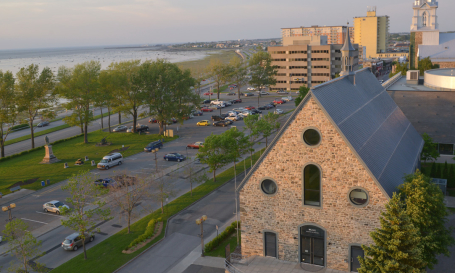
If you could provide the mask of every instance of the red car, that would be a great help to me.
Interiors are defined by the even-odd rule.
[[[235,99],[236,103],[241,103],[242,101],[242,99]]]
[[[256,108],[252,106],[248,106],[246,107],[245,108],[245,109],[250,110],[252,110]]]
[[[213,92],[207,92],[205,93],[204,94],[204,95],[209,96],[209,95],[213,95]]]
[[[189,144],[188,143],[187,148],[198,149],[201,147],[203,147],[203,142],[196,142],[192,144]]]
[[[154,118],[150,118],[149,121],[149,123],[157,123],[158,121]]]
[[[284,102],[280,99],[275,99],[274,102],[276,104],[283,104]]]
[[[203,112],[213,112],[213,109],[206,107],[202,107],[201,110]]]

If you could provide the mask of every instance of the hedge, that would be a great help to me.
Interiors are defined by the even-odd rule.
[[[155,226],[157,222],[161,222],[161,218],[157,218],[159,219],[154,219],[150,220],[148,224],[144,233],[130,243],[125,250],[127,250],[135,246],[140,243],[141,243],[150,238],[154,235]]]
[[[236,232],[237,225],[237,221],[235,221],[222,232],[211,241],[205,244],[204,251],[205,252],[209,252],[211,251],[220,245],[221,241],[222,242]],[[239,223],[239,229],[240,227],[240,221]]]
[[[30,128],[28,124],[26,123],[22,124],[16,125],[11,128],[12,131],[16,131],[28,128]]]

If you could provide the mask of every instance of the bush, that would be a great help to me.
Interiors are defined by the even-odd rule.
[[[236,232],[237,224],[237,223],[235,220],[231,225],[227,227],[227,228],[211,241],[205,244],[204,251],[205,252],[209,252],[216,248],[217,247],[226,239]],[[240,227],[240,221],[239,223],[239,229]]]
[[[26,123],[22,124],[16,125],[11,128],[11,130],[16,131],[28,128],[30,128],[28,124]]]
[[[159,219],[154,219],[150,220],[148,224],[144,233],[134,240],[127,246],[126,250],[127,250],[135,246],[140,243],[141,243],[150,238],[154,235],[155,226],[157,222],[161,222],[161,218],[157,218]]]

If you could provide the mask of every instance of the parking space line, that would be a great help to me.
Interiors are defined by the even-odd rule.
[[[49,224],[47,223],[38,221],[24,218],[20,218],[23,220],[35,222],[43,224]]]
[[[56,215],[55,215],[48,213],[40,212],[36,211],[36,213],[47,215],[57,217],[62,218],[62,216]]]

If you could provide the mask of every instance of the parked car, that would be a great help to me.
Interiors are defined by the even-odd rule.
[[[178,153],[170,153],[164,156],[164,160],[169,161],[175,161],[180,162],[185,160],[186,158],[186,157]]]
[[[225,106],[230,106],[233,104],[229,101],[224,101]]]
[[[290,96],[288,96],[280,98],[284,101],[287,101],[288,102],[293,100],[294,99]]]
[[[216,110],[222,108],[222,106],[220,105],[212,105],[208,107],[211,109],[212,109]]]
[[[104,169],[108,170],[111,167],[117,165],[121,165],[123,162],[123,158],[122,154],[118,153],[112,153],[105,156],[104,156],[102,160],[97,164],[97,168],[100,169]]]
[[[239,115],[243,117],[243,118],[253,113],[249,112],[251,111],[246,110],[241,113]]]
[[[113,132],[118,132],[127,131],[128,127],[123,125],[120,125],[116,127],[113,129]]]
[[[203,112],[211,112],[214,110],[208,107],[202,107],[201,110]]]
[[[254,110],[251,110],[251,112],[253,115],[256,114],[260,114],[263,112],[261,111],[256,109],[252,109]]]
[[[208,104],[212,101],[208,99],[206,100],[205,101],[204,99],[203,104]]]
[[[231,111],[235,111],[239,113],[240,113],[248,109],[242,108],[235,108]]]
[[[238,103],[237,100],[233,99],[234,100],[230,100],[231,104],[235,104]]]
[[[158,120],[154,118],[150,118],[148,122],[151,123],[158,123]]]
[[[229,125],[231,123],[228,123],[228,121],[233,122],[229,120],[222,120],[224,121],[220,121],[213,123],[213,126],[218,127],[225,127]]]
[[[258,94],[263,95],[269,95],[269,93],[265,91],[260,91],[260,93]]]
[[[146,125],[137,125],[136,128],[136,132],[141,132],[150,130],[148,129],[150,128]],[[133,131],[133,126],[132,126],[128,128],[127,131],[127,132],[132,133]]]
[[[204,94],[204,95],[209,96],[209,95],[213,95],[213,92],[207,92],[205,93]]]
[[[201,147],[203,147],[203,142],[196,142],[192,144],[189,144],[188,143],[187,148],[198,149]]]
[[[43,211],[46,212],[53,212],[57,214],[61,214],[61,209],[65,208],[68,209],[70,208],[62,202],[55,200],[47,202],[43,206]]]
[[[203,112],[199,110],[192,110],[192,112],[191,112],[193,116],[202,116],[203,114]]]
[[[247,90],[250,91],[254,91],[257,90],[253,87],[248,87]]]
[[[227,113],[224,113],[219,116],[224,119],[229,116],[231,116]]]
[[[234,92],[230,92],[226,95],[231,96],[233,96],[237,94]]]
[[[103,179],[99,179],[95,180],[94,184],[98,186],[106,187],[113,187],[117,186],[117,184],[115,180],[111,178],[105,178]]]
[[[243,96],[247,97],[250,96],[254,96],[254,93],[247,93]]]
[[[238,115],[234,115],[232,116],[226,117],[226,120],[237,121],[244,119],[243,118],[243,117]]]
[[[210,104],[213,105],[220,105],[225,104],[225,102],[221,100],[216,99],[216,100],[211,101]]]
[[[144,149],[145,152],[150,152],[158,148],[159,149],[163,147],[163,142],[159,140],[157,141],[155,141],[148,144]]]
[[[126,132],[128,133],[132,133],[133,131],[133,126],[132,126],[128,127],[128,128]]]
[[[279,99],[275,99],[273,102],[276,104],[283,104],[284,103],[283,100]]]
[[[236,103],[241,103],[242,101],[242,99],[235,99]],[[243,96],[243,93],[242,94]]]
[[[248,107],[243,107],[247,110],[252,110],[256,108],[253,106],[246,106]]]
[[[220,121],[225,119],[217,115],[212,115],[211,119],[213,120],[211,121]]]
[[[40,122],[37,126],[37,127],[41,127],[48,126],[50,123],[47,121],[42,121],[44,122]]]
[[[275,108],[276,106],[277,105],[273,102],[272,102],[268,104],[270,107],[271,108]]]
[[[229,85],[229,88],[237,88],[237,85],[236,84],[233,84]]]
[[[75,251],[79,248],[83,246],[83,239],[84,241],[84,245],[89,242],[93,242],[94,240],[94,235],[90,233],[85,234],[84,239],[80,235],[79,233],[73,233],[65,238],[65,239],[62,243],[62,248],[65,250],[71,251]]]
[[[277,114],[283,114],[284,113],[283,110],[279,109],[275,109],[274,113]]]
[[[269,108],[270,106],[269,105],[266,105],[258,107],[259,110],[267,110],[271,108]]]
[[[197,121],[197,126],[209,126],[210,124],[211,123],[207,120],[203,120],[198,122]]]
[[[286,91],[284,90],[281,90],[277,91],[277,94],[290,94]]]
[[[179,121],[175,118],[171,118],[170,122],[171,121],[172,123],[176,123]]]

